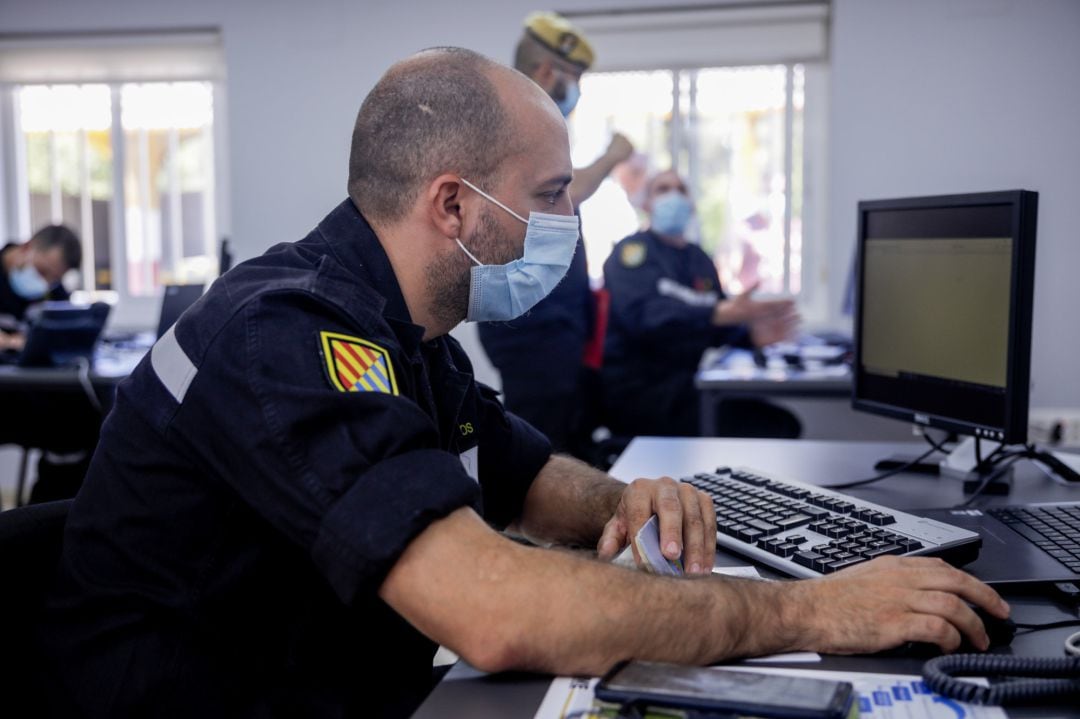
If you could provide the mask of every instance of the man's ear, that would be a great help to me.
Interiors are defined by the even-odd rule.
[[[557,75],[553,61],[550,59],[543,59],[537,66],[533,74],[532,78],[546,93],[550,95],[554,89],[557,82]]]
[[[463,184],[458,176],[444,173],[431,182],[425,195],[425,210],[429,221],[442,236],[452,240],[461,237],[463,225],[460,200]]]

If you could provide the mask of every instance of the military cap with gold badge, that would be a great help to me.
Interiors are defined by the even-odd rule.
[[[553,12],[533,12],[526,17],[525,22],[526,32],[554,53],[565,60],[585,70],[591,66],[595,59],[594,50],[582,32],[563,17]]]

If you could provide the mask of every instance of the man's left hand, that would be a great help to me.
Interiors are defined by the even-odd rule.
[[[664,556],[672,561],[682,558],[686,574],[707,574],[711,572],[715,554],[716,516],[711,498],[691,485],[664,477],[654,480],[640,478],[627,485],[621,496],[615,513],[606,524],[598,544],[598,555],[601,560],[611,560],[629,543],[639,567],[643,562],[631,540],[654,513],[658,516],[660,544]]]

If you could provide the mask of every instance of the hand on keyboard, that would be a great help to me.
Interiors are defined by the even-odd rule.
[[[598,555],[601,560],[610,560],[629,543],[631,539],[654,513],[658,516],[660,527],[660,545],[665,557],[673,561],[682,558],[684,570],[688,574],[710,574],[715,556],[716,517],[711,497],[690,485],[666,477],[656,480],[638,479],[628,485],[622,494],[616,512],[606,524],[598,544]],[[636,563],[641,567],[642,561],[635,546],[633,550]]]
[[[1009,615],[1009,607],[992,588],[937,558],[910,558],[886,556],[817,579],[790,583],[791,590],[797,595],[790,605],[796,614],[791,623],[808,633],[797,643],[807,649],[830,653],[869,653],[912,641],[936,644],[947,652],[955,651],[965,638],[974,647],[985,651],[989,643],[983,623],[968,603],[984,608],[991,615],[1003,619]]]

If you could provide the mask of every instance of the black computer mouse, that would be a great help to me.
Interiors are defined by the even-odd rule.
[[[1017,628],[1015,622],[1010,618],[1001,619],[990,614],[980,607],[972,607],[983,623],[990,641],[989,649],[1009,646],[1015,636]],[[964,640],[959,651],[977,651]]]
[[[1017,627],[1011,618],[1001,619],[990,614],[981,608],[977,607],[972,607],[984,625],[990,642],[987,651],[1009,646],[1015,636]],[[941,648],[932,643],[911,641],[903,643],[897,647],[881,652],[877,656],[923,658],[930,658],[942,654]],[[971,644],[965,637],[955,653],[977,653],[981,651]]]

